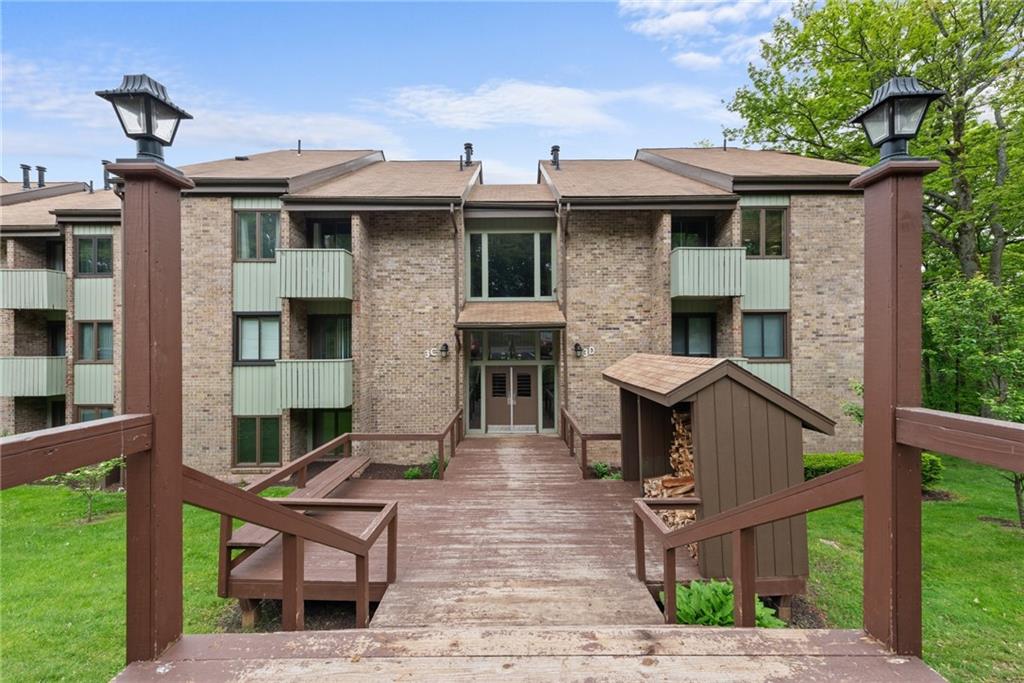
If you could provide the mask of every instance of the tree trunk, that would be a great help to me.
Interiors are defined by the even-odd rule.
[[[1024,529],[1024,473],[1013,473],[1013,482],[1015,493],[1018,515],[1020,528]]]

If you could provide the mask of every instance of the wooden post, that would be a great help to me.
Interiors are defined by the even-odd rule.
[[[282,534],[282,629],[286,631],[304,630],[304,544],[303,539],[292,534]]]
[[[369,590],[368,567],[368,559],[366,555],[355,555],[356,571],[356,628],[367,628],[369,619]]]
[[[645,534],[644,523],[640,515],[634,513],[634,523],[635,565],[637,578],[641,583],[646,582]]]
[[[756,569],[755,528],[747,528],[731,532],[732,556],[732,577],[734,597],[734,627],[755,627],[755,593]]]
[[[301,489],[306,487],[308,474],[307,467],[303,467],[296,472],[296,487]]]
[[[675,624],[677,620],[676,607],[676,548],[665,548],[664,551],[663,581],[664,585],[664,616],[666,624]]]
[[[388,584],[392,584],[396,581],[397,577],[397,511],[395,515],[389,523],[387,530],[387,567],[386,580]]]
[[[585,479],[589,478],[587,447],[587,439],[581,435],[580,462],[580,466],[582,474],[582,478]]]
[[[239,606],[241,613],[241,627],[247,630],[251,630],[255,628],[257,605],[257,601],[250,599],[239,599]]]
[[[233,519],[225,515],[221,515],[220,520],[219,540],[218,563],[218,596],[222,598],[228,598],[231,565],[231,551],[227,545],[231,538],[233,528]]]
[[[921,656],[921,482],[919,449],[897,445],[894,413],[896,406],[920,406],[922,178],[939,167],[938,163],[925,160],[889,160],[870,168],[851,183],[852,188],[864,188],[865,216],[864,473],[864,630],[898,654]]]
[[[343,451],[343,457],[350,457],[352,454],[351,449],[352,451],[351,440],[347,440],[342,443]]]
[[[154,417],[152,450],[127,459],[126,662],[155,659],[182,634],[182,457],[181,250],[180,191],[194,185],[175,169],[158,162],[118,161],[107,168],[124,180],[121,229],[122,269],[124,286],[122,307],[123,351],[122,396],[124,413],[150,413]]]
[[[438,455],[438,477],[442,480],[444,479],[445,465],[445,441],[443,437],[437,441]]]

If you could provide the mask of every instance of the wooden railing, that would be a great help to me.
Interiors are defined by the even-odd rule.
[[[563,439],[569,449],[571,457],[577,461],[584,479],[589,478],[588,451],[588,443],[592,441],[619,441],[622,436],[618,433],[588,433],[581,430],[576,420],[563,406],[560,410],[561,434]],[[576,440],[579,436],[580,445],[578,459],[577,457]]]

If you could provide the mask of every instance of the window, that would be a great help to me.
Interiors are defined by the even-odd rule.
[[[77,260],[76,277],[112,277],[113,263],[112,236],[78,236],[76,243]]]
[[[549,232],[493,232],[489,233],[473,233],[469,235],[468,255],[469,267],[468,288],[470,298],[506,298],[527,299],[552,297],[554,292],[554,243],[553,234]]]
[[[65,271],[65,243],[61,240],[49,240],[46,244],[46,268],[52,270]]]
[[[66,327],[64,321],[47,321],[47,343],[49,356],[66,356]]]
[[[351,359],[351,315],[312,315],[308,317],[309,341],[309,359]]]
[[[313,448],[316,448],[346,433],[351,432],[352,422],[352,416],[351,409],[339,409],[335,410],[312,410],[312,432]]]
[[[712,217],[678,216],[672,216],[672,248],[687,247],[709,247],[714,246],[714,223]]]
[[[307,237],[307,242],[313,249],[343,249],[351,251],[351,222],[348,218],[344,220],[334,219],[308,220],[306,225]]]
[[[537,333],[530,331],[495,331],[489,332],[488,360],[495,361],[515,360],[524,361],[537,360]]]
[[[236,362],[269,363],[279,358],[280,335],[280,315],[264,315],[262,316],[236,316]]]
[[[85,422],[93,420],[112,417],[113,412],[112,406],[77,406],[78,422]]]
[[[279,212],[259,211],[236,211],[235,258],[240,261],[274,261],[278,242],[279,222]]]
[[[78,347],[77,362],[112,362],[113,354],[113,331],[111,322],[79,322],[78,327]]]
[[[748,358],[761,359],[783,359],[787,357],[786,330],[786,313],[748,313],[743,315],[743,355]]]
[[[235,464],[239,466],[255,466],[276,465],[280,464],[280,425],[279,418],[275,416],[269,417],[235,417]]]
[[[741,215],[741,235],[742,243],[748,257],[784,257],[786,253],[786,209],[778,208],[743,208]]]
[[[672,314],[672,354],[679,356],[698,356],[713,357],[715,353],[715,337],[716,319],[714,314]]]

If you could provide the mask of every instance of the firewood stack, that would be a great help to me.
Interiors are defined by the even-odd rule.
[[[672,473],[644,480],[644,495],[649,498],[672,498],[693,494],[695,486],[692,429],[689,411],[674,411],[672,415],[673,433],[673,440],[669,453],[669,463],[672,469]],[[656,511],[670,528],[679,528],[696,519],[696,509],[665,509]],[[696,558],[696,546],[689,546],[690,553]]]

